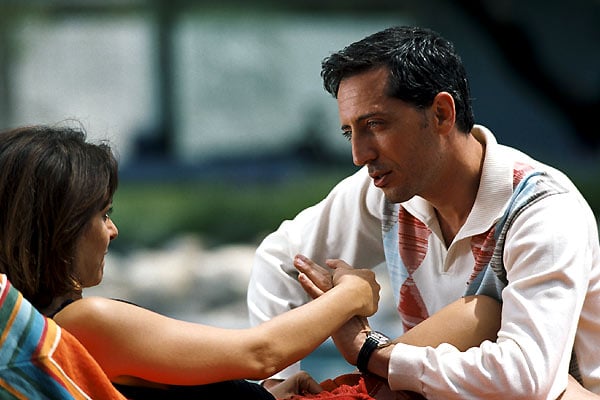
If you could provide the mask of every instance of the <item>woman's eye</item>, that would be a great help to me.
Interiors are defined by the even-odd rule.
[[[114,208],[110,207],[103,216],[103,220],[105,221],[109,220],[111,215],[113,211],[113,209]]]

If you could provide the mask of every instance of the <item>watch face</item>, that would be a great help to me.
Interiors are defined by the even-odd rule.
[[[390,344],[391,344],[390,340],[388,337],[381,333],[376,331],[370,331],[368,334],[368,338],[372,340],[376,341],[378,349],[379,348],[384,347]]]

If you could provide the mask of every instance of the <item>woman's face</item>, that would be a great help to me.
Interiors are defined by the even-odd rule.
[[[110,218],[111,203],[106,208],[95,214],[89,222],[82,235],[78,240],[76,245],[74,265],[76,277],[83,288],[98,285],[102,279],[105,260],[104,258],[108,251],[110,241],[118,236],[118,230],[116,226]]]

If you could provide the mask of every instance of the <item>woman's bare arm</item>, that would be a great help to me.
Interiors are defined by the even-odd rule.
[[[56,321],[80,340],[113,381],[131,376],[154,382],[173,384],[200,384],[231,379],[263,379],[294,362],[304,358],[354,315],[370,316],[376,311],[379,298],[379,286],[372,271],[338,268],[333,275],[334,288],[325,295],[304,305],[253,328],[243,329],[226,329],[176,320],[127,303],[98,297],[84,298],[69,305],[55,317]]]

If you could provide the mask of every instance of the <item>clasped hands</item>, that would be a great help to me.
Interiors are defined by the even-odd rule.
[[[298,280],[303,288],[313,299],[318,297],[335,286],[342,286],[347,285],[347,290],[353,290],[354,295],[365,297],[363,311],[351,319],[331,336],[338,350],[350,364],[355,365],[360,349],[366,338],[366,331],[370,329],[366,317],[370,316],[376,312],[379,300],[380,285],[376,281],[374,272],[367,269],[355,269],[342,260],[336,259],[327,260],[326,264],[330,269],[322,267],[303,255],[297,255],[294,259],[294,265],[299,272]]]

